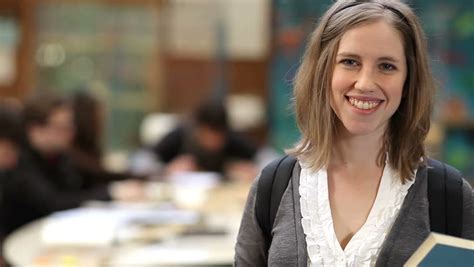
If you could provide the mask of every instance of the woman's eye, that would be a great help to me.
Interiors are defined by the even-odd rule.
[[[344,65],[349,66],[358,66],[358,62],[354,60],[350,59],[344,59],[342,61],[341,59],[341,63]]]
[[[380,66],[380,68],[384,71],[392,71],[397,69],[396,66],[395,66],[392,64],[386,63],[382,63]]]

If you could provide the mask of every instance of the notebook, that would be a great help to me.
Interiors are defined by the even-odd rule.
[[[426,240],[421,245],[403,266],[422,266],[420,267],[429,266],[435,266],[470,267],[474,267],[474,241],[436,233],[430,233]]]

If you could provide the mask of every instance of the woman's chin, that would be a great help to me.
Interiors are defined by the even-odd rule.
[[[343,128],[343,132],[348,135],[353,136],[364,136],[373,134],[377,132],[378,132],[378,127],[370,123],[358,123],[354,124],[346,125]]]

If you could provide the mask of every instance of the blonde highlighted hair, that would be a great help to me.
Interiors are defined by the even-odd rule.
[[[305,161],[312,169],[316,170],[328,165],[331,155],[331,151],[336,134],[336,122],[337,118],[330,106],[330,96],[332,73],[339,44],[341,38],[346,31],[360,24],[383,20],[388,23],[402,34],[408,72],[403,91],[403,96],[400,106],[391,119],[384,137],[384,146],[379,154],[379,164],[383,166],[388,153],[388,162],[398,173],[403,182],[411,178],[415,169],[419,167],[421,158],[426,158],[426,151],[424,145],[424,141],[429,130],[434,90],[434,81],[429,67],[425,36],[416,16],[409,6],[400,1],[392,0],[371,0],[367,1],[336,1],[325,13],[311,36],[294,82],[294,104],[297,123],[301,133],[301,140],[288,153]]]

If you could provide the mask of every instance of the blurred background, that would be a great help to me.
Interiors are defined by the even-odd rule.
[[[298,0],[68,0],[0,0],[0,98],[20,106],[31,94],[45,91],[68,96],[85,91],[101,104],[103,129],[100,133],[101,162],[107,170],[156,177],[147,181],[160,181],[160,159],[149,150],[176,127],[194,116],[202,102],[209,99],[225,104],[229,127],[257,149],[251,158],[255,166],[252,176],[267,162],[278,156],[298,139],[298,133],[291,110],[292,79],[295,73],[309,33],[314,28],[319,16],[332,1]],[[415,9],[422,21],[428,40],[432,68],[439,86],[432,128],[427,141],[431,156],[442,160],[458,168],[473,185],[474,181],[474,52],[474,3],[469,0],[408,0]],[[237,196],[236,212],[241,210],[251,179],[245,177],[237,179],[242,193]],[[233,224],[239,224],[239,217],[235,216]],[[45,259],[34,255],[37,263]]]
[[[107,126],[103,137],[106,151],[130,153],[144,142],[140,127],[145,116],[151,113],[189,114],[201,99],[216,92],[228,96],[232,103],[229,108],[238,110],[241,106],[250,103],[251,110],[244,110],[255,118],[231,112],[235,123],[260,144],[268,144],[279,151],[292,145],[298,136],[293,117],[289,111],[292,78],[297,68],[308,32],[313,29],[319,15],[331,1],[207,0],[146,1],[100,0],[62,1],[58,0],[14,1],[2,0],[0,6],[0,54],[1,58],[0,75],[1,96],[21,99],[33,90],[52,89],[62,93],[69,93],[80,88],[87,88],[103,101],[107,114]],[[474,44],[473,10],[471,1],[459,0],[451,2],[418,0],[410,1],[419,13],[428,36],[433,68],[440,87],[434,118],[436,133],[430,141],[434,155],[461,169],[469,177],[473,177],[474,82],[474,55],[468,51]]]

